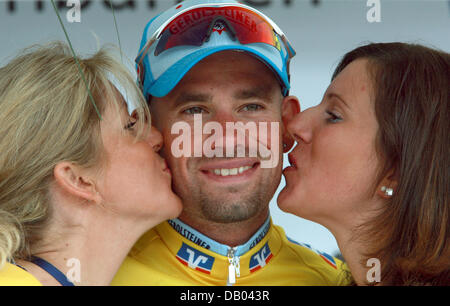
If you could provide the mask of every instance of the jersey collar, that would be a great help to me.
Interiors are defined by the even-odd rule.
[[[168,222],[176,232],[177,232],[185,238],[201,247],[223,256],[227,256],[231,247],[221,243],[217,242],[201,233],[184,223],[178,219],[173,219],[168,221]],[[270,226],[270,216],[252,237],[245,243],[239,246],[233,248],[236,256],[241,256],[249,251],[257,245],[267,234],[269,230]]]
[[[157,232],[170,251],[182,265],[196,275],[195,277],[207,279],[211,277],[224,284],[229,284],[230,276],[230,264],[235,268],[236,284],[239,284],[239,278],[248,277],[269,265],[272,258],[277,255],[281,247],[281,240],[278,236],[269,217],[256,233],[245,244],[232,248],[213,240],[185,224],[177,219],[164,222],[156,227]],[[233,249],[233,259],[229,255],[231,249]]]

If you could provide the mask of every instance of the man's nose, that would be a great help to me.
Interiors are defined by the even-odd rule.
[[[222,131],[222,135],[218,135],[216,130],[214,137],[215,141],[212,143],[208,143],[208,147],[211,146],[211,149],[222,148],[225,156],[230,157],[247,157],[247,155],[251,155],[251,157],[256,157],[256,153],[258,150],[259,137],[258,122],[250,122],[229,110],[225,111],[223,110],[217,112],[209,118],[208,122],[204,122],[204,128],[206,126],[207,133],[212,132],[207,128],[213,121],[215,126],[220,126]],[[204,134],[204,141],[213,135]]]
[[[227,123],[233,123],[239,121],[232,113],[231,111],[223,110],[219,110],[221,111],[217,111],[211,119],[211,120],[216,122],[220,124],[224,130],[225,131]]]

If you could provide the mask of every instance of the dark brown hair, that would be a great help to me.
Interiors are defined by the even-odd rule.
[[[387,202],[376,218],[363,225],[364,230],[361,234],[371,247],[366,254],[367,258],[374,257],[379,259],[382,265],[382,285],[450,285],[450,238],[449,217],[450,123],[449,119],[450,79],[450,54],[419,45],[402,43],[377,43],[360,47],[346,54],[340,62],[333,75],[333,79],[351,62],[358,59],[368,59],[368,71],[373,82],[375,114],[379,125],[376,147],[382,163],[376,183],[377,187],[389,173],[393,173],[397,183],[393,196]]]

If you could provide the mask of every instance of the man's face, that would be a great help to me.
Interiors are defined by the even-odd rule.
[[[279,84],[273,72],[257,59],[242,52],[226,51],[209,56],[192,68],[170,94],[162,98],[153,98],[151,102],[152,122],[163,134],[165,144],[161,154],[166,158],[173,175],[173,189],[183,200],[184,210],[180,218],[207,220],[218,223],[228,223],[242,221],[268,213],[268,204],[280,182],[282,165],[282,149],[281,136],[284,128],[281,123],[283,98]],[[257,128],[261,122],[266,122],[267,141],[257,132],[257,142],[266,144],[268,148],[275,143],[278,161],[275,167],[267,168],[261,167],[261,157],[249,157],[249,133],[245,140],[246,157],[226,157],[226,138],[233,138],[233,148],[238,143],[236,134],[225,136],[227,123],[241,122],[245,124],[253,121]],[[223,149],[223,157],[194,156],[195,130],[199,125],[194,123],[194,116],[202,119],[201,145],[212,135],[203,132],[206,123],[215,122],[223,126],[223,139],[209,144],[212,149]],[[181,121],[185,122],[190,126],[192,148],[189,148],[190,156],[176,157],[171,143],[179,141],[181,133],[172,133],[173,124]],[[275,121],[279,125],[278,133],[271,139],[270,129]]]

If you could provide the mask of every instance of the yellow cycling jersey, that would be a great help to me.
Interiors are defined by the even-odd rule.
[[[6,263],[6,264],[0,271],[0,286],[43,286],[33,275],[21,268],[15,265],[10,263]]]
[[[177,286],[213,285],[220,286],[230,285],[243,286],[287,286],[310,285],[345,285],[350,281],[346,279],[348,274],[344,264],[339,260],[327,254],[313,250],[308,245],[297,243],[287,238],[282,228],[272,224],[270,217],[266,223],[252,238],[239,255],[239,248],[232,248],[222,245],[213,247],[214,242],[205,236],[176,219],[161,224],[144,234],[135,245],[129,254],[113,280],[112,285],[128,285]]]

